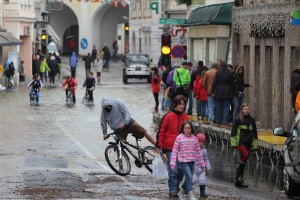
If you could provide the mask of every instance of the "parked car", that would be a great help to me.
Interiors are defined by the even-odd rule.
[[[286,137],[287,139],[283,148],[283,164],[284,162],[283,169],[283,177],[284,189],[287,196],[290,197],[300,194],[300,189],[299,191],[300,185],[300,136],[299,132],[300,128],[300,112],[298,112],[294,119],[293,123],[291,127],[290,131],[284,131],[283,127],[278,127],[273,130],[274,135],[279,136]]]
[[[123,72],[123,81],[125,84],[128,83],[128,79],[134,78],[143,79],[147,79],[147,82],[150,83],[151,81],[150,63],[153,61],[149,59],[149,55],[145,54],[128,54],[124,60],[123,61],[124,65]]]

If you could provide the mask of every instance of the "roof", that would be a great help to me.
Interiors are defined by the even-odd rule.
[[[231,19],[232,15],[232,12],[233,2],[229,2],[229,3],[216,4],[200,7],[193,10],[190,15],[188,19],[184,24],[184,26],[188,26],[207,25],[230,25],[232,21]]]
[[[0,46],[10,46],[23,44],[22,40],[15,38],[11,33],[4,31],[0,31]]]

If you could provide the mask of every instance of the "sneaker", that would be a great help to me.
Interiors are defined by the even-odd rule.
[[[178,197],[178,193],[176,192],[170,192],[169,195],[169,197]]]

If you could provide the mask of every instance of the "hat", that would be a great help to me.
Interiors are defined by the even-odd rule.
[[[198,133],[197,136],[196,136],[199,142],[205,142],[206,140],[206,138],[204,134],[202,133]]]

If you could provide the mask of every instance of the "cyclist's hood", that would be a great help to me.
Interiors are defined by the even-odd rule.
[[[101,104],[102,108],[103,108],[107,106],[112,105],[112,100],[108,98],[104,98],[106,97],[102,98],[102,106]]]

